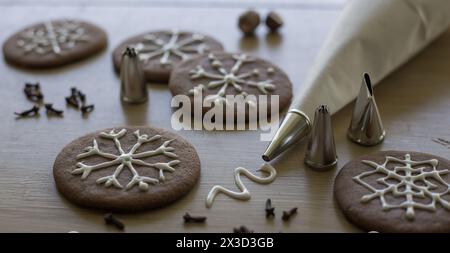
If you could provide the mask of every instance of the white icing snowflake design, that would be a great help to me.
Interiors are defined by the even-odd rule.
[[[208,96],[205,99],[213,102],[214,104],[223,103],[227,104],[226,95],[226,88],[231,87],[237,91],[239,95],[248,96],[248,94],[243,90],[242,85],[244,85],[258,88],[261,93],[266,94],[275,89],[275,86],[271,80],[253,81],[248,79],[252,76],[258,77],[261,71],[256,68],[248,72],[240,73],[240,70],[243,64],[255,61],[245,54],[233,55],[235,62],[231,69],[227,70],[223,67],[223,63],[219,60],[216,57],[212,52],[208,56],[211,66],[216,70],[214,73],[206,71],[201,65],[197,65],[196,68],[190,71],[190,78],[194,80],[200,78],[207,78],[211,80],[206,84],[199,84],[190,90],[189,91],[189,95],[198,96],[201,90],[208,89],[215,89],[221,87],[216,94]],[[267,70],[268,74],[273,74],[273,68],[268,68]],[[246,101],[249,105],[256,106],[250,101]]]
[[[438,160],[434,159],[419,161],[412,161],[410,154],[406,154],[404,159],[388,156],[383,164],[378,164],[372,161],[364,160],[362,162],[374,168],[373,170],[361,173],[353,178],[355,181],[371,191],[372,193],[365,195],[361,198],[361,202],[368,202],[376,198],[380,199],[383,210],[398,209],[406,209],[406,217],[412,221],[415,217],[414,208],[430,211],[436,211],[436,204],[438,203],[445,209],[450,211],[450,202],[442,197],[450,192],[450,185],[440,176],[449,173],[449,170],[437,170]],[[386,175],[376,180],[387,187],[378,189],[365,182],[363,178],[375,174],[382,174]],[[386,199],[386,194],[391,194],[396,198],[403,198],[406,200],[398,204],[390,204]],[[429,180],[431,179],[442,185],[447,189],[441,192],[432,192],[439,186]],[[430,202],[426,204],[414,201],[414,198],[425,199],[430,199]],[[391,162],[402,164],[401,166],[396,166],[392,169],[388,169],[387,165]]]
[[[21,33],[17,42],[18,47],[23,49],[27,53],[33,52],[42,55],[52,53],[58,55],[60,54],[62,50],[68,50],[74,47],[78,42],[85,42],[89,40],[84,28],[77,22],[71,21],[66,21],[55,23],[50,21],[45,22],[43,27],[31,28]]]
[[[126,190],[130,189],[137,184],[140,190],[145,191],[149,188],[148,183],[155,184],[165,180],[164,171],[172,172],[175,171],[174,166],[180,163],[179,159],[168,162],[156,163],[150,163],[144,162],[141,158],[151,157],[161,155],[171,158],[177,158],[176,154],[172,152],[174,148],[168,146],[173,140],[165,141],[161,146],[154,150],[147,151],[136,153],[142,144],[158,140],[162,137],[158,135],[150,137],[146,134],[140,134],[139,130],[134,131],[134,136],[138,139],[128,152],[124,151],[119,140],[122,137],[126,134],[127,130],[123,129],[116,133],[114,129],[109,132],[101,132],[100,137],[112,140],[119,152],[119,155],[102,152],[99,148],[96,139],[93,140],[93,146],[89,146],[85,148],[85,152],[78,155],[76,159],[80,159],[95,155],[103,157],[110,160],[105,162],[94,165],[87,165],[82,162],[76,163],[77,169],[73,170],[71,174],[82,174],[80,179],[86,179],[92,171],[108,168],[112,166],[117,166],[113,174],[108,176],[97,179],[97,184],[104,184],[105,187],[113,186],[119,188],[124,188],[117,179],[120,174],[125,167],[131,172],[133,176],[129,182],[125,187]],[[151,168],[159,170],[159,179],[152,178],[139,175],[133,165],[137,165]]]
[[[171,64],[170,58],[172,55],[177,57],[182,60],[186,60],[190,58],[191,54],[202,54],[208,51],[209,47],[204,43],[204,36],[199,34],[194,34],[184,39],[180,39],[180,32],[175,29],[168,33],[170,37],[168,41],[167,41],[152,34],[145,35],[143,41],[134,45],[139,54],[140,60],[144,63],[148,63],[149,60],[154,58],[159,57],[160,64],[164,65]]]

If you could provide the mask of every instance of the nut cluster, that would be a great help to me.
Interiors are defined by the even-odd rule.
[[[261,22],[261,18],[258,12],[252,10],[248,10],[239,16],[238,21],[238,26],[241,31],[246,35],[253,35]],[[284,24],[282,17],[276,12],[271,11],[266,15],[265,23],[269,31],[273,33],[278,31]]]

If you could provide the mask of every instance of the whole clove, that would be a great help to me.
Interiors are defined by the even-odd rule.
[[[271,199],[267,199],[266,201],[265,210],[266,214],[266,218],[273,217],[275,217],[275,213],[274,212],[275,208],[273,207],[272,206]]]
[[[71,95],[71,96],[65,98],[67,104],[76,108],[79,108],[79,104],[78,100],[76,96]]]
[[[450,141],[446,140],[442,138],[436,138],[431,140],[436,143],[441,145],[450,149]]]
[[[31,109],[20,112],[19,113],[17,112],[13,113],[19,117],[32,117],[38,115],[39,111],[39,107],[35,105],[31,108]]]
[[[84,104],[86,101],[86,95],[79,90],[77,91],[77,95],[82,104]]]
[[[38,102],[42,101],[44,96],[43,95],[40,88],[40,83],[38,82],[34,83],[25,83],[24,93],[28,99],[34,102]]]
[[[115,226],[118,229],[123,231],[125,229],[125,225],[119,220],[111,213],[106,213],[104,216],[104,220],[106,224]]]
[[[247,227],[243,225],[237,228],[233,228],[233,232],[236,233],[254,233],[254,231],[247,228]]]
[[[247,35],[251,35],[253,34],[260,23],[260,18],[259,14],[255,11],[254,10],[250,10],[243,13],[243,14],[239,16],[238,25],[239,29],[245,34]]]
[[[88,106],[83,105],[81,108],[81,112],[84,114],[85,113],[89,113],[93,111],[94,109],[94,105],[92,104],[90,105],[86,105]]]
[[[186,212],[184,216],[183,215],[184,223],[204,223],[206,221],[207,217],[203,216],[193,216]]]
[[[282,27],[284,23],[283,20],[279,14],[273,11],[270,11],[267,16],[265,22],[267,26],[271,32],[276,32],[278,31],[280,27]]]
[[[288,211],[283,211],[282,220],[285,221],[291,220],[290,219],[291,217],[297,213],[297,207],[296,207],[294,208],[293,208]]]
[[[71,90],[71,95],[65,98],[68,105],[72,106],[78,109],[80,109],[83,114],[92,112],[94,109],[94,105],[92,104],[90,105],[86,105],[86,96],[82,91],[77,89],[76,87],[72,87]]]
[[[80,101],[83,103],[85,100],[85,95],[75,87],[71,87],[71,95],[65,98],[68,105],[70,105],[78,109],[79,107],[80,109]],[[81,97],[80,95],[81,93]]]
[[[437,140],[443,143],[450,145],[450,141],[447,140],[442,138],[437,138]]]
[[[40,84],[39,82],[33,83],[27,83],[29,82],[25,83],[25,89],[34,89],[39,90],[40,88]]]
[[[25,83],[24,92],[26,94],[30,94],[32,93],[40,90],[40,85],[38,82],[34,84],[32,83]]]
[[[77,96],[78,91],[76,87],[71,87],[71,96]]]
[[[46,110],[46,113],[51,115],[62,116],[63,116],[63,110],[59,110],[54,108],[53,105],[54,104],[48,103],[44,105]]]

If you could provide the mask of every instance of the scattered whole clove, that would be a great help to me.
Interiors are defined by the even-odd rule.
[[[291,217],[297,213],[297,207],[296,207],[294,208],[293,208],[288,211],[283,211],[282,220],[285,221],[291,220],[290,219]]]
[[[46,113],[50,115],[54,115],[62,117],[63,115],[63,110],[59,110],[54,108],[53,105],[54,104],[48,103],[44,105],[46,110]]]
[[[254,231],[247,228],[247,227],[243,225],[237,228],[233,228],[233,232],[236,233],[254,233]]]
[[[271,199],[267,199],[266,201],[265,210],[266,214],[266,218],[273,217],[275,217],[275,213],[274,212],[275,208],[273,207],[272,206]]]
[[[25,83],[24,92],[26,94],[27,98],[35,102],[40,102],[31,109],[21,112],[15,112],[14,114],[20,117],[25,117],[36,116],[39,111],[39,106],[42,101],[44,97],[41,92],[40,83],[36,82],[37,83]],[[86,95],[75,87],[73,87],[69,90],[71,91],[70,96],[66,97],[65,98],[67,104],[81,110],[83,114],[92,112],[94,109],[94,104],[86,105]],[[44,105],[47,115],[55,115],[61,117],[63,116],[64,111],[54,108],[52,103],[45,103]]]
[[[76,108],[80,108],[80,102],[83,103],[84,103],[85,99],[85,95],[75,87],[71,87],[71,95],[65,98],[67,103],[68,104]]]
[[[38,82],[34,83],[25,83],[24,93],[28,99],[34,102],[38,102],[42,101],[44,96],[43,95],[40,88],[40,83]]]
[[[94,110],[94,106],[93,104],[89,105],[86,105],[86,95],[79,90],[78,89],[77,95],[78,93],[78,98],[80,99],[81,103],[81,111],[83,114],[92,112]]]
[[[77,88],[75,87],[71,87],[71,96],[72,96],[76,97],[78,92]]]
[[[437,140],[448,145],[450,145],[450,141],[447,140],[442,138],[437,138]]]
[[[119,220],[111,213],[106,213],[104,216],[104,220],[106,224],[115,226],[118,229],[123,231],[125,229],[125,225]]]
[[[434,142],[450,149],[450,141],[447,140],[442,138],[436,138],[434,139],[430,139]]]
[[[279,14],[273,11],[270,11],[267,16],[265,22],[267,26],[271,32],[276,32],[282,27],[284,23],[283,20]]]
[[[185,223],[205,223],[207,217],[203,216],[191,216],[187,211],[183,217]]]
[[[86,101],[86,95],[79,90],[78,89],[77,93],[76,93],[82,104],[84,104]]]
[[[25,88],[26,90],[30,90],[34,89],[35,90],[39,90],[40,88],[40,84],[39,82],[33,83],[27,83],[29,82],[25,83]]]
[[[31,109],[20,112],[19,113],[17,112],[13,113],[19,117],[32,117],[38,115],[39,111],[39,107],[35,105],[31,108]]]
[[[81,111],[83,114],[92,112],[94,109],[94,105],[92,104],[90,105],[86,105],[88,106],[83,105],[81,108]]]
[[[34,102],[38,102],[42,101],[44,97],[42,93],[40,91],[38,92],[34,92],[32,93],[27,95],[27,98]]]
[[[79,103],[77,97],[73,95],[70,96],[65,98],[67,104],[76,108],[79,108]]]
[[[247,35],[251,35],[253,34],[260,23],[260,18],[259,14],[255,11],[254,10],[250,10],[245,12],[239,16],[238,25],[238,26],[243,33]]]
[[[72,87],[71,90],[71,95],[65,98],[68,105],[72,106],[78,109],[80,109],[83,114],[92,112],[94,109],[94,105],[92,104],[90,105],[86,105],[86,96],[82,91],[77,89],[76,87]]]

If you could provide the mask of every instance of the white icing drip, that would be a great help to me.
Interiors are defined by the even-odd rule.
[[[378,164],[372,161],[364,160],[362,162],[374,168],[374,170],[361,173],[353,178],[355,181],[371,191],[372,193],[365,195],[361,198],[361,202],[367,202],[379,197],[384,211],[399,208],[406,209],[406,217],[412,221],[415,217],[415,208],[430,211],[436,211],[436,204],[438,203],[445,209],[450,210],[450,202],[446,200],[442,197],[450,192],[450,185],[440,176],[449,173],[449,170],[437,170],[438,160],[433,159],[422,161],[412,161],[410,154],[406,154],[404,160],[389,156],[386,156],[386,161],[382,164]],[[386,186],[386,188],[378,189],[374,187],[362,180],[363,177],[374,175],[375,174],[385,174],[386,176],[378,179],[377,182]],[[386,194],[392,194],[393,197],[407,199],[399,204],[389,204],[385,197]],[[446,187],[446,190],[442,192],[433,192],[438,186],[428,180],[432,179]],[[389,162],[401,163],[404,166],[396,166],[392,169],[386,168]],[[426,204],[414,201],[414,198],[430,199],[430,203]],[[425,167],[415,167],[422,165],[429,165],[432,169]],[[389,179],[397,181],[394,183],[388,181]],[[420,186],[417,182],[421,182]]]
[[[96,184],[104,184],[105,187],[113,186],[117,188],[124,188],[119,182],[118,177],[125,167],[132,173],[132,178],[125,187],[126,190],[130,189],[137,184],[139,189],[143,191],[148,190],[148,184],[155,184],[165,180],[164,171],[171,172],[175,171],[174,166],[180,163],[179,159],[167,162],[157,163],[147,163],[140,159],[159,155],[163,155],[172,158],[177,158],[176,154],[172,152],[174,148],[168,146],[173,140],[165,141],[161,146],[154,150],[146,151],[139,153],[135,153],[142,144],[158,140],[162,137],[158,135],[150,137],[146,134],[140,134],[139,130],[134,131],[134,135],[138,140],[131,148],[129,152],[124,151],[119,140],[122,137],[126,134],[127,130],[123,129],[116,133],[114,129],[108,133],[104,132],[99,134],[100,137],[112,140],[120,154],[118,155],[104,152],[99,149],[96,139],[93,140],[93,146],[89,146],[85,148],[85,152],[77,155],[77,160],[95,155],[105,158],[110,160],[94,165],[87,165],[81,162],[76,163],[77,168],[70,173],[75,174],[82,174],[80,179],[86,179],[92,171],[103,169],[117,165],[113,174],[108,176],[103,177],[96,180]],[[159,179],[144,176],[140,176],[133,165],[148,167],[159,170]]]
[[[208,194],[206,200],[206,207],[209,208],[211,207],[215,198],[217,194],[222,193],[232,198],[243,200],[247,200],[251,198],[251,194],[250,193],[243,183],[241,179],[241,173],[247,177],[251,180],[257,183],[262,184],[266,184],[270,183],[274,181],[276,177],[276,171],[274,167],[269,164],[263,164],[259,171],[265,172],[269,174],[267,177],[260,177],[253,174],[243,167],[239,167],[235,169],[234,173],[236,186],[242,191],[238,192],[227,189],[223,186],[217,185],[212,188]]]
[[[143,41],[134,45],[139,53],[140,60],[147,64],[150,59],[152,59],[156,57],[160,57],[160,64],[166,65],[172,63],[170,59],[172,55],[177,57],[183,60],[190,58],[190,54],[202,54],[209,50],[208,46],[204,42],[204,36],[199,34],[193,34],[193,35],[183,39],[179,39],[181,33],[175,29],[169,33],[170,38],[167,42],[162,39],[155,36],[151,34],[144,36]]]
[[[23,49],[27,53],[33,52],[41,55],[53,53],[53,54],[60,55],[63,50],[67,50],[73,48],[76,43],[89,41],[89,36],[85,33],[85,29],[81,27],[79,23],[72,21],[59,22],[54,24],[50,21],[45,22],[43,27],[31,28],[21,33],[17,42],[18,47]]]
[[[239,73],[241,66],[246,63],[255,61],[244,54],[238,55],[233,55],[235,63],[228,72],[223,66],[223,63],[217,59],[215,55],[211,53],[208,57],[210,64],[217,71],[214,73],[206,71],[202,66],[197,65],[196,68],[190,71],[190,79],[207,78],[212,80],[205,84],[199,84],[188,91],[190,95],[197,96],[200,94],[199,90],[220,88],[215,95],[206,96],[205,100],[210,101],[216,104],[221,103],[227,104],[226,93],[226,89],[230,87],[236,90],[241,96],[242,94],[245,98],[248,94],[242,90],[242,85],[246,85],[250,87],[256,87],[261,93],[266,94],[275,89],[275,86],[271,80],[254,81],[247,79],[252,76],[257,77],[260,75],[260,70],[256,69],[243,73]],[[254,104],[247,102],[249,104],[254,106]]]

